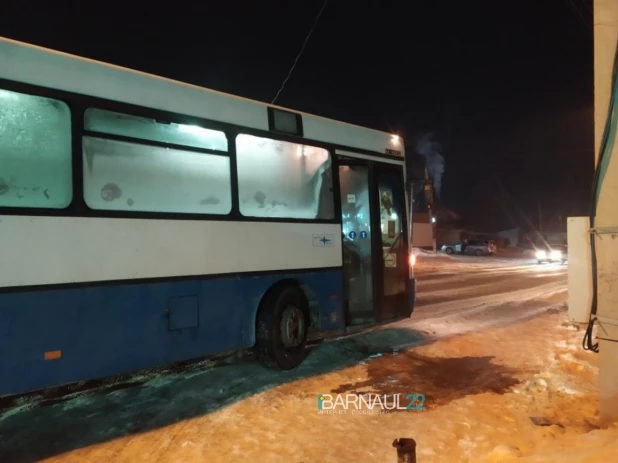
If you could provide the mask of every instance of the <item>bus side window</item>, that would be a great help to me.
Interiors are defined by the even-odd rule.
[[[200,127],[163,123],[145,118],[94,109],[86,111],[85,124],[88,135],[83,137],[84,183],[84,198],[90,209],[175,213],[228,215],[232,209],[230,158],[227,153],[227,139],[223,132]],[[105,136],[123,136],[122,141]]]
[[[69,206],[73,197],[72,176],[71,119],[70,109],[64,102],[44,97],[29,95],[0,89],[0,207],[16,207],[62,209]]]
[[[329,158],[329,160],[322,165],[319,181],[321,182],[318,198],[319,204],[316,219],[325,218],[331,218],[335,216],[334,205],[334,195],[332,183],[332,166]]]
[[[129,137],[134,139],[167,143],[193,148],[214,150],[228,152],[227,137],[223,132],[193,125],[160,122],[147,118],[94,108],[90,108],[85,111],[84,118],[85,129],[91,131]]]
[[[327,149],[241,134],[236,137],[236,147],[238,170],[238,185],[241,214],[247,217],[305,219],[330,220],[334,219],[334,198],[333,194],[330,155]]]

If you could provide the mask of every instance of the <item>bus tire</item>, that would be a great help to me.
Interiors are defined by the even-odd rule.
[[[266,367],[284,370],[290,370],[295,368],[306,358],[308,351],[306,347],[310,320],[308,303],[306,297],[299,287],[293,284],[284,284],[272,288],[263,298],[258,311],[256,323],[256,339],[255,350],[259,361]]]

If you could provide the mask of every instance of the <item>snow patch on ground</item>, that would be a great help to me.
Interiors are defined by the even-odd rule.
[[[506,326],[466,334],[411,348],[366,354],[363,362],[326,373],[290,378],[288,373],[279,373],[290,381],[270,385],[238,399],[237,385],[262,382],[273,373],[252,366],[215,369],[201,375],[191,372],[192,378],[175,386],[160,378],[151,379],[146,388],[151,396],[126,398],[123,406],[143,408],[159,393],[169,398],[166,407],[151,401],[150,412],[156,415],[173,413],[186,406],[194,407],[212,394],[231,392],[236,397],[225,406],[206,413],[197,413],[154,431],[138,433],[127,432],[104,444],[79,448],[46,460],[50,462],[81,461],[100,461],[104,455],[116,455],[129,461],[148,461],[153,459],[188,462],[209,461],[215,463],[244,459],[273,462],[305,461],[371,463],[378,461],[395,461],[396,453],[391,444],[395,438],[410,437],[417,441],[417,459],[425,463],[483,463],[487,462],[570,463],[618,461],[618,426],[601,427],[598,422],[598,356],[578,349],[582,333],[568,328],[565,310],[558,311]],[[388,394],[424,393],[426,411],[403,411],[372,415],[337,414],[320,415],[315,404],[318,393],[357,394],[369,392]],[[347,348],[329,346],[312,361],[325,362],[332,356],[345,356],[364,344],[362,338],[349,338]],[[375,333],[380,341],[373,348],[388,340],[388,333]],[[99,415],[105,425],[107,415]]]
[[[451,259],[453,257],[451,256],[441,252],[440,251],[436,252],[433,251],[415,247],[414,249],[413,247],[413,254],[418,257],[425,258]]]
[[[17,405],[3,412],[0,416],[0,421],[7,419],[14,415],[17,415],[21,413],[31,409],[36,406],[38,401],[33,401],[29,403],[25,403],[21,405]]]

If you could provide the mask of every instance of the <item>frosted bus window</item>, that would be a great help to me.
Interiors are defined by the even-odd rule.
[[[204,214],[229,214],[231,210],[231,187],[229,158],[225,156],[171,149],[89,137],[83,138],[84,187],[84,198],[90,209],[109,210]]]
[[[285,218],[296,219],[334,219],[334,206],[330,157],[327,150],[309,146],[241,134],[236,139],[237,164],[238,168],[238,185],[241,215],[252,217]]]
[[[16,207],[61,209],[68,207],[72,200],[72,160],[71,137],[71,116],[69,108],[65,103],[53,99],[0,90],[0,207]]]
[[[222,132],[191,125],[158,122],[152,119],[91,108],[85,111],[85,126],[86,130],[166,143],[206,149],[224,151],[228,150],[226,135]]]

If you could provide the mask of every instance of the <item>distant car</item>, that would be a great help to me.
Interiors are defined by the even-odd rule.
[[[446,244],[441,247],[441,250],[447,254],[455,254],[453,253],[480,256],[485,255],[490,255],[495,253],[497,249],[495,243],[491,240],[468,240],[452,244]]]
[[[549,245],[544,248],[537,249],[535,254],[538,264],[547,263],[558,263],[565,264],[568,260],[568,247],[564,245]]]

